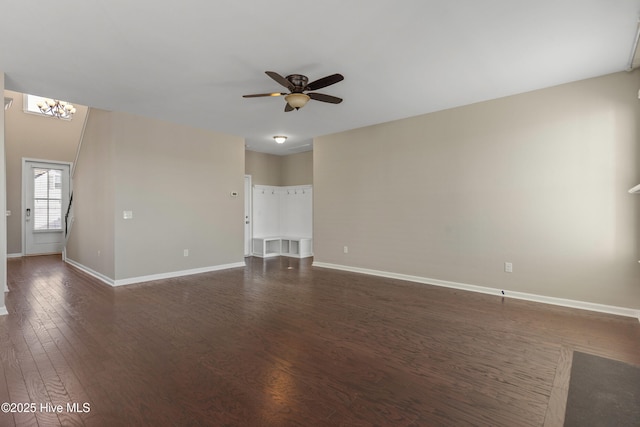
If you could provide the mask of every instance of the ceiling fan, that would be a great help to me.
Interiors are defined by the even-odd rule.
[[[324,77],[309,83],[306,76],[299,74],[288,75],[286,78],[275,72],[266,70],[266,74],[278,83],[289,90],[289,93],[278,92],[258,94],[244,95],[244,98],[275,96],[285,96],[286,104],[284,111],[287,112],[300,109],[311,99],[323,102],[338,104],[342,102],[342,98],[315,92],[303,93],[309,91],[315,91],[342,81],[345,78],[340,74],[335,74]]]

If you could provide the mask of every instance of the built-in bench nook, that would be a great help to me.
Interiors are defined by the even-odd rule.
[[[312,235],[313,231],[312,222],[312,185],[306,185],[281,187],[275,186],[254,185],[253,190],[252,204],[253,220],[253,237],[251,241],[251,251],[253,256],[262,257],[284,256],[302,258],[313,256],[312,243]]]
[[[312,256],[312,239],[307,237],[263,237],[259,238],[253,238],[253,255],[260,257],[285,256],[299,258],[303,258]]]

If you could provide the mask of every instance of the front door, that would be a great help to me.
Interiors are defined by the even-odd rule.
[[[34,255],[52,253],[62,253],[65,239],[65,227],[64,220],[69,201],[69,163],[54,163],[24,160],[23,171],[24,209],[23,208],[24,251],[25,255]]]

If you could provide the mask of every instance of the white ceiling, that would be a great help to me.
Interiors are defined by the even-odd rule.
[[[0,70],[4,71],[6,89],[62,99],[102,109],[124,111],[242,136],[251,150],[283,155],[310,149],[314,137],[625,70],[632,50],[640,9],[640,0],[325,0],[321,1],[195,0],[170,1],[146,0],[119,0],[101,1],[71,0],[42,2],[0,0],[3,21],[0,27]],[[284,97],[243,99],[241,95],[284,90],[263,72],[267,70],[286,75],[300,72],[311,80],[341,72],[346,80],[318,91],[345,99],[338,105],[312,101],[299,111],[284,113]],[[277,147],[271,136],[288,135],[287,143]]]

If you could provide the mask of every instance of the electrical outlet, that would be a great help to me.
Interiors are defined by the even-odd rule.
[[[183,253],[184,257],[188,257],[189,255],[189,251],[188,249],[184,249]]]
[[[343,249],[343,251],[346,255],[348,252],[348,246],[344,246]]]
[[[512,273],[513,271],[513,266],[511,262],[505,262],[504,265],[504,271],[508,273]]]

